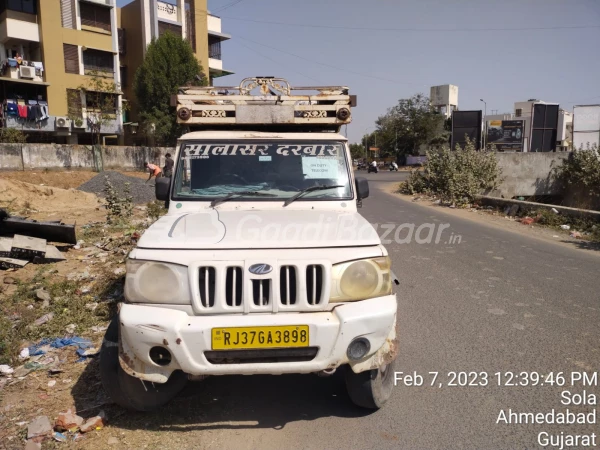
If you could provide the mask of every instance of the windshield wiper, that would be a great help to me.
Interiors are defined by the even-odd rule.
[[[209,206],[214,207],[235,197],[244,196],[257,196],[276,197],[276,194],[270,194],[265,192],[257,191],[243,191],[237,192],[230,193],[222,197],[213,200]]]
[[[316,186],[312,186],[302,190],[286,200],[283,206],[287,206],[305,194],[311,192],[320,190],[324,190],[345,187],[342,185],[320,185]]]

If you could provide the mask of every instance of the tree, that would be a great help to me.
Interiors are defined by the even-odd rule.
[[[353,159],[357,159],[364,158],[365,156],[364,146],[360,144],[356,143],[352,144],[350,144],[349,149],[350,147],[351,156]]]
[[[376,121],[378,146],[381,153],[408,154],[417,154],[422,144],[437,146],[448,138],[444,135],[444,118],[432,108],[428,97],[422,94],[417,94],[407,99],[400,99],[397,105],[389,109],[384,115],[379,117]]]
[[[154,137],[160,144],[173,145],[180,134],[180,128],[176,121],[176,108],[170,106],[170,96],[176,94],[179,87],[187,85],[206,85],[206,80],[202,78],[203,70],[195,56],[189,43],[171,32],[167,32],[149,44],[143,63],[136,72],[134,82],[134,89],[140,111],[140,116],[143,130],[154,135]]]
[[[92,133],[92,145],[99,145],[101,142],[101,132],[109,125],[114,123],[117,118],[122,112],[123,107],[119,107],[118,100],[120,93],[120,87],[114,81],[112,77],[112,73],[108,74],[103,72],[95,71],[89,72],[85,83],[81,85],[76,89],[71,89],[67,90],[67,97],[69,108],[68,113],[68,117],[75,123],[76,127],[81,127],[84,123],[82,106],[85,99],[87,125]]]

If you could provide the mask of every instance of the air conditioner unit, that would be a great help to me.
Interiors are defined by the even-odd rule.
[[[83,129],[87,128],[87,124],[85,120],[81,119],[81,122],[79,126],[76,121],[72,121],[73,125],[73,127],[79,129]]]
[[[35,67],[29,66],[20,66],[20,77],[23,78],[34,79],[35,77]]]
[[[56,127],[59,128],[70,128],[71,126],[71,120],[66,117],[57,117],[56,120]]]

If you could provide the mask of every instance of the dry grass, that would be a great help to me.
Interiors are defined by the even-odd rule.
[[[86,335],[91,327],[99,325],[106,325],[114,313],[115,303],[107,300],[109,295],[121,285],[121,278],[108,271],[101,275],[94,281],[75,281],[53,277],[49,270],[44,268],[39,270],[32,279],[19,283],[16,292],[7,298],[2,304],[2,315],[0,319],[0,363],[13,365],[18,363],[17,355],[24,342],[34,343],[43,338],[63,337],[67,334],[66,327],[71,324],[76,324],[75,334]],[[36,298],[36,289],[44,288],[53,297],[48,308],[42,308],[42,301]],[[41,326],[35,326],[34,322],[44,315],[53,313],[53,318]],[[85,305],[99,303],[93,311]]]

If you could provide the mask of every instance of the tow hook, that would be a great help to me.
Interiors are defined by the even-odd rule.
[[[334,374],[335,373],[337,368],[334,367],[334,368],[322,370],[322,371],[317,372],[317,376],[322,377],[328,377]]]

